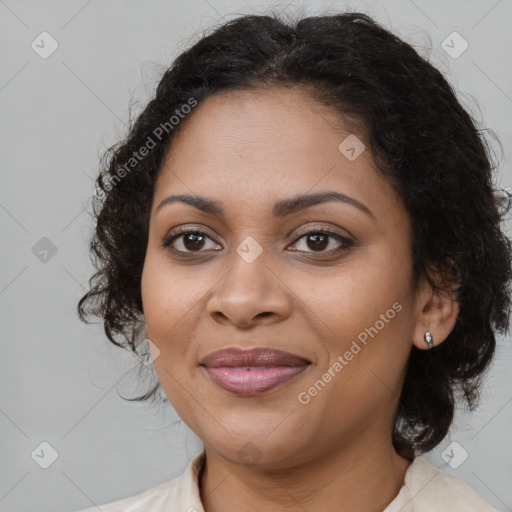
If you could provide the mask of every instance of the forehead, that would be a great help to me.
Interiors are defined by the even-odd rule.
[[[368,145],[361,134],[352,134],[337,112],[318,103],[301,90],[278,88],[267,90],[234,91],[207,98],[184,120],[164,158],[155,190],[155,204],[171,193],[192,193],[208,196],[214,196],[227,203],[243,202],[254,206],[294,195],[323,190],[335,190],[352,196],[364,203],[386,210],[397,199],[393,190],[375,168],[370,152],[366,149],[355,159],[350,160],[340,148],[347,139],[362,145]]]

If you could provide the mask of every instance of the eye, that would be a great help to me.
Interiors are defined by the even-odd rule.
[[[188,229],[190,230],[180,229],[179,232],[168,237],[163,241],[162,246],[176,253],[184,253],[205,252],[200,250],[206,247],[208,249],[206,240],[213,241],[205,232],[197,229]],[[209,247],[217,251],[216,247],[221,247],[217,244],[213,242],[213,247]]]
[[[296,249],[295,250],[322,254],[326,253],[331,254],[336,254],[347,250],[354,244],[351,240],[339,234],[323,228],[316,228],[303,233],[298,233],[299,237],[294,243],[295,244],[302,241],[302,248]],[[325,249],[333,245],[332,241],[334,238],[334,246],[337,241],[338,245],[339,246],[325,250]],[[313,249],[309,252],[307,248]]]
[[[299,248],[292,251],[334,255],[348,250],[354,244],[351,240],[327,229],[323,228],[317,228],[307,231],[297,233],[298,237],[292,245],[299,245]],[[222,247],[215,243],[204,231],[197,229],[178,229],[178,232],[169,236],[163,241],[162,246],[178,256],[188,254],[205,252],[209,249],[218,250]],[[210,247],[208,247],[208,241],[210,241]],[[300,246],[300,242],[302,242],[302,249]],[[308,248],[313,250],[308,252]],[[330,247],[334,244],[334,248]]]

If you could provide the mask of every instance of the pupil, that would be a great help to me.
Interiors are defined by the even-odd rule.
[[[204,239],[203,235],[197,234],[187,234],[184,238],[184,243],[185,247],[189,250],[192,250],[197,249],[202,247],[201,243],[204,243]],[[188,243],[192,240],[193,240],[192,243]]]
[[[325,249],[325,248],[328,244],[327,240],[327,236],[322,234],[313,234],[308,237],[308,244],[309,246],[309,241],[313,240],[313,246],[310,246],[310,248],[315,249]],[[319,242],[319,239],[323,239],[324,240]]]

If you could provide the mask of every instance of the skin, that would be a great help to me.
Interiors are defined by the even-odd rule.
[[[423,337],[429,329],[437,347],[454,328],[459,305],[446,295],[437,293],[423,280],[416,294],[411,291],[411,223],[407,212],[387,181],[376,171],[368,148],[354,162],[346,158],[337,147],[351,132],[341,124],[336,113],[320,105],[298,89],[276,88],[264,91],[231,92],[206,99],[187,116],[166,155],[155,187],[147,250],[141,285],[147,336],[161,352],[154,363],[164,391],[178,414],[205,444],[206,464],[199,480],[201,498],[206,512],[243,511],[382,511],[398,494],[410,461],[398,455],[392,447],[391,432],[408,356],[413,344],[423,350],[428,348]],[[268,347],[292,352],[313,362],[303,374],[259,396],[236,396],[214,385],[199,363],[208,353],[227,347]],[[308,404],[300,404],[298,394],[307,390],[350,348],[357,335],[377,322],[396,301],[403,307],[363,347]],[[276,220],[270,211],[274,202],[299,194],[332,191],[344,193],[367,205],[374,217],[345,202],[325,202]],[[225,219],[205,212],[177,201],[155,211],[160,202],[171,194],[199,194],[223,203]],[[174,256],[161,242],[179,226],[205,230],[207,237],[202,246],[185,245],[185,236],[174,241],[173,247],[192,256],[188,260]],[[297,230],[318,227],[330,229],[354,243],[339,254],[333,252],[342,244],[332,237],[321,248]],[[250,235],[264,251],[250,264],[235,250]],[[242,462],[239,450],[254,451],[253,464]]]

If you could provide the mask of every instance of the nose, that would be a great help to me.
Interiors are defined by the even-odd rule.
[[[292,309],[289,289],[278,274],[278,268],[273,268],[266,257],[264,251],[257,259],[249,263],[242,258],[235,251],[229,263],[230,267],[223,278],[217,284],[213,290],[208,305],[208,313],[216,322],[246,329],[261,324],[266,325],[281,321],[289,317]]]

